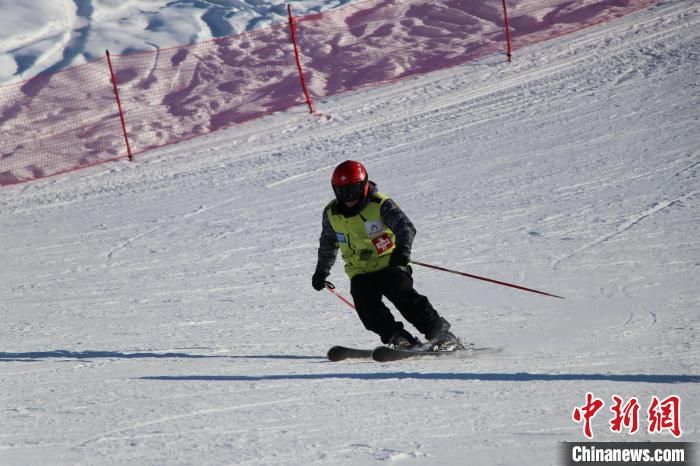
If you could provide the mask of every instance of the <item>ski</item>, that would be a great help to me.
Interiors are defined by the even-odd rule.
[[[383,346],[376,347],[371,355],[372,359],[379,362],[387,362],[407,359],[428,358],[435,357],[460,359],[465,358],[469,358],[483,355],[499,353],[503,348],[487,347],[467,347],[466,349],[453,351],[435,351],[428,349],[399,350]]]
[[[428,349],[397,350],[386,346],[380,346],[373,349],[364,349],[341,346],[333,346],[328,350],[327,355],[328,360],[335,362],[342,361],[348,359],[368,359],[380,362],[387,362],[413,358],[437,357],[458,359],[475,357],[489,354],[493,354],[501,352],[503,348],[491,347],[478,347],[468,346],[465,350],[449,351],[435,351]]]
[[[353,348],[341,346],[332,346],[328,351],[327,356],[329,360],[334,362],[341,361],[347,359],[371,359],[374,349],[363,349]]]

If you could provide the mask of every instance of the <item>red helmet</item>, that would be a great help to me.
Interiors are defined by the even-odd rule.
[[[369,188],[367,171],[363,165],[356,161],[348,160],[338,165],[333,172],[331,182],[336,198],[341,202],[349,202],[364,199],[368,194]]]

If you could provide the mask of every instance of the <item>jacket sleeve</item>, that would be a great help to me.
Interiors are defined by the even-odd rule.
[[[316,269],[316,271],[322,273],[327,277],[330,273],[330,271],[336,260],[338,247],[336,234],[332,227],[327,214],[327,209],[324,209],[323,214],[321,235],[319,240],[318,259]]]
[[[396,242],[395,247],[396,252],[406,257],[410,257],[413,241],[416,233],[416,229],[410,220],[406,215],[392,199],[387,199],[382,205],[380,212],[382,219],[386,226],[390,228],[394,233]]]

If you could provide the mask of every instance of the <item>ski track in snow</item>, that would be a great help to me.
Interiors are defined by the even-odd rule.
[[[700,39],[700,7],[692,0],[662,1],[648,10],[559,39],[516,51],[511,65],[498,56],[375,89],[324,99],[317,104],[324,117],[311,117],[298,108],[140,156],[134,163],[118,162],[3,189],[0,198],[0,311],[5,318],[0,337],[0,464],[335,464],[412,463],[439,464],[558,464],[559,442],[585,440],[571,413],[589,391],[609,403],[612,393],[646,402],[653,396],[681,395],[685,441],[698,438],[700,419],[698,323],[700,255],[698,189],[699,166],[697,63]],[[310,290],[322,210],[331,195],[328,179],[334,165],[346,159],[361,159],[380,188],[392,195],[417,225],[414,259],[564,295],[566,300],[555,300],[423,269],[414,269],[415,284],[452,323],[456,334],[478,344],[506,347],[501,354],[477,359],[329,363],[323,357],[331,344],[372,348],[379,341],[364,330],[351,309],[331,295]],[[607,413],[594,418],[595,441],[671,440],[670,434],[612,434]],[[330,278],[347,297],[349,285],[338,263]]]
[[[700,191],[695,191],[670,201],[663,201],[640,213],[636,213],[630,216],[627,221],[620,225],[612,232],[604,235],[592,242],[587,244],[555,261],[552,265],[556,270],[562,262],[593,248],[625,232],[636,225],[640,222],[648,217],[657,213],[675,204],[691,198],[697,195]]]

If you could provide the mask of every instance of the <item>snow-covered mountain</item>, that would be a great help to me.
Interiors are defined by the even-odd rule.
[[[341,95],[317,103],[322,116],[311,116],[301,107],[142,155],[133,162],[114,163],[0,189],[0,426],[0,464],[417,464],[536,465],[560,463],[560,442],[584,441],[583,425],[571,417],[590,392],[606,404],[591,421],[595,441],[676,440],[668,430],[650,434],[646,417],[653,398],[681,397],[681,441],[700,439],[700,349],[698,344],[700,187],[699,89],[700,7],[694,0],[663,1],[618,20],[518,51],[511,65],[498,56],[375,89]],[[311,289],[323,205],[331,198],[330,172],[345,159],[361,160],[378,186],[393,197],[418,227],[413,259],[564,295],[558,300],[416,267],[414,280],[464,340],[505,348],[501,354],[476,359],[330,363],[323,357],[330,344],[372,347],[379,343],[340,299]],[[640,432],[611,432],[613,394],[640,403]],[[115,15],[119,4],[145,9],[154,2],[91,1],[94,15],[102,5]],[[342,295],[348,296],[348,281],[337,263],[330,278]],[[67,12],[71,4],[45,1],[39,11]]]
[[[287,2],[279,0],[33,0],[22,2],[15,0],[0,0],[0,84],[31,78],[39,73],[55,71],[103,56],[107,48],[113,53],[154,50],[192,43],[252,30],[285,21],[287,16]],[[349,3],[353,0],[303,0],[290,3],[299,14],[322,11]]]

